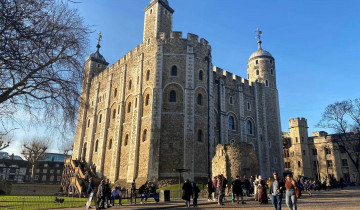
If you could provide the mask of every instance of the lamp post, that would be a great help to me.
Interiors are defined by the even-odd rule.
[[[189,169],[173,169],[173,172],[179,172],[179,197],[180,199],[181,191],[181,173],[185,172],[189,172],[191,170]]]

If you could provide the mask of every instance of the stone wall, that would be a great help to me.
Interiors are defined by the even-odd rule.
[[[252,145],[242,142],[237,143],[227,144],[219,144],[216,148],[216,153],[212,161],[212,167],[213,177],[219,174],[223,174],[228,180],[230,182],[238,175],[242,177],[246,175],[247,177],[258,174],[258,161],[257,156],[254,150]]]

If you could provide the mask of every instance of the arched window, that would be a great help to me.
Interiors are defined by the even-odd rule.
[[[147,138],[147,130],[146,128],[143,132],[143,136],[142,141],[145,142]]]
[[[302,162],[298,161],[298,167],[301,167],[301,163]]]
[[[120,104],[118,107],[118,115],[120,112]]]
[[[229,99],[229,103],[232,104],[233,104],[233,98],[231,96]]]
[[[272,62],[274,61],[270,60],[270,64],[274,63]]]
[[[128,85],[128,89],[131,90],[132,86],[132,80],[130,80]]]
[[[174,66],[172,66],[171,71],[171,76],[177,76],[177,68],[174,64]]]
[[[266,87],[270,86],[269,85],[269,81],[267,79],[265,82]]]
[[[270,72],[272,76],[273,74],[273,69],[270,69]]]
[[[197,140],[200,142],[202,142],[203,138],[202,140],[203,136],[202,130],[198,130],[197,135]]]
[[[170,93],[169,102],[176,102],[176,91],[172,90]]]
[[[114,93],[114,99],[117,95],[117,88],[115,88]]]
[[[151,41],[151,39],[149,37],[147,44],[150,45]]]
[[[148,93],[145,98],[145,106],[148,106],[149,104],[149,102],[150,98]]]
[[[116,115],[116,109],[113,110],[113,114],[112,118],[115,119]]]
[[[247,122],[247,134],[252,135],[253,133],[253,126],[251,121],[249,119]]]
[[[150,70],[148,70],[146,74],[146,80],[147,82],[150,78]]]
[[[137,106],[137,98],[135,98],[135,109]]]
[[[229,116],[229,129],[231,130],[235,130],[235,121],[233,116]]]
[[[258,60],[256,60],[256,64],[258,64]]]
[[[124,140],[124,146],[127,146],[128,144],[129,135],[127,133]]]
[[[203,78],[203,71],[199,71],[199,80],[201,80],[202,82]]]
[[[131,111],[131,102],[129,102],[127,108],[127,112],[130,113]]]
[[[112,139],[110,139],[108,148],[109,150],[112,149]]]
[[[102,114],[100,114],[99,119],[99,123],[101,123],[102,119]]]
[[[200,94],[198,94],[197,99],[197,103],[198,105],[202,105],[202,95]]]
[[[85,142],[83,147],[83,151],[82,160],[85,160],[86,156],[87,148],[87,142]]]
[[[98,150],[98,140],[96,140],[95,147],[95,152],[99,151]]]
[[[90,119],[88,119],[88,123],[87,126],[89,129],[90,123]]]
[[[248,101],[247,103],[247,109],[250,110],[251,110],[251,105]]]
[[[256,70],[256,75],[259,75],[259,70]]]

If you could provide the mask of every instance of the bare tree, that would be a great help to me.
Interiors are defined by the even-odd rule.
[[[29,161],[32,166],[31,181],[32,183],[34,180],[35,172],[35,168],[38,161],[43,159],[45,158],[45,154],[49,146],[50,142],[48,138],[34,137],[29,141],[25,140],[23,144],[22,153],[20,153],[24,156],[27,161]]]
[[[12,118],[18,110],[30,115],[34,119],[49,126],[66,129],[74,126],[79,103],[80,89],[83,74],[82,65],[88,43],[88,35],[92,32],[84,24],[76,9],[70,8],[66,0],[28,0],[24,1],[14,0],[0,0],[0,117]]]
[[[358,173],[358,179],[360,172],[360,135],[359,131],[360,125],[360,98],[353,100],[348,100],[334,103],[329,105],[325,108],[325,112],[322,114],[322,118],[318,124],[318,127],[329,128],[333,130],[337,134],[333,136],[333,141],[337,147],[336,148],[342,152],[347,154],[351,162],[356,169]]]

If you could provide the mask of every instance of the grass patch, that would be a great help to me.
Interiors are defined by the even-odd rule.
[[[84,206],[88,199],[86,198],[61,197],[57,197],[65,200],[64,201],[63,203],[54,203],[55,197],[56,196],[0,196],[0,209],[7,209],[18,210],[25,209],[23,210],[44,209],[60,208],[75,207],[80,207]],[[92,205],[94,205],[93,203],[92,201]]]

